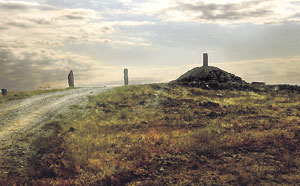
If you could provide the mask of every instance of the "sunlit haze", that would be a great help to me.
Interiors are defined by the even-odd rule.
[[[75,86],[88,86],[121,85],[123,81],[123,68],[129,68],[129,84],[136,84],[158,82],[167,82],[173,80],[193,67],[202,65],[202,53],[207,52],[209,56],[209,65],[216,66],[241,77],[248,82],[255,81],[264,81],[270,84],[287,83],[300,84],[300,1],[292,0],[189,0],[29,0],[18,1],[0,0],[0,88],[20,90],[34,89],[49,86],[53,88],[67,87],[67,75],[70,70],[74,70]]]

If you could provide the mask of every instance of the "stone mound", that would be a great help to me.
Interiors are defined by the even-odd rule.
[[[226,83],[231,82],[242,83],[246,83],[241,78],[233,74],[227,72],[216,67],[210,66],[204,66],[202,67],[197,67],[190,70],[181,76],[176,80],[175,79],[176,82],[193,83],[201,82],[212,83]]]
[[[171,82],[171,84],[178,84],[186,86],[199,87],[206,89],[231,89],[244,90],[249,89],[249,83],[246,82],[239,77],[233,74],[227,72],[216,67],[210,66],[203,66],[201,67],[197,67],[190,70],[181,76],[177,79]]]
[[[248,83],[241,78],[233,74],[227,72],[216,67],[210,66],[203,66],[201,67],[197,67],[190,70],[184,74],[174,81],[170,82],[170,84],[176,84],[185,86],[198,87],[206,89],[221,89],[240,90],[244,90],[258,92],[273,92],[278,93],[278,91],[296,92],[300,93],[300,86],[296,85],[267,85],[263,82],[256,82]]]

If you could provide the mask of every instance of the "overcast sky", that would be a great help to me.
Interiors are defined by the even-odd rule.
[[[75,85],[88,86],[98,86],[118,84],[122,84],[123,78],[123,70],[126,66],[129,70],[130,83],[166,82],[175,79],[193,67],[202,65],[202,54],[206,51],[209,55],[209,64],[218,67],[235,74],[247,81],[264,81],[271,84],[280,83],[300,84],[300,1],[294,0],[148,0],[26,0],[20,1],[0,0],[0,88],[17,89],[31,89],[48,86],[55,87],[67,87],[67,75],[70,70],[74,71]]]

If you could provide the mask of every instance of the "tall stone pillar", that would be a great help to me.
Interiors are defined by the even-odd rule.
[[[1,92],[3,96],[6,96],[8,93],[7,89],[1,89]]]
[[[72,69],[68,75],[68,83],[70,88],[73,88],[74,86],[74,77]]]
[[[203,66],[208,66],[208,54],[207,53],[203,53]]]
[[[129,84],[128,75],[128,70],[126,67],[124,70],[124,84],[127,85]]]

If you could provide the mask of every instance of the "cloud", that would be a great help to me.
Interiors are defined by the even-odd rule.
[[[54,84],[57,86],[65,86],[65,77],[69,70],[73,69],[77,79],[77,83],[86,84],[95,84],[104,82],[97,73],[103,72],[107,79],[110,75],[104,70],[111,67],[102,65],[102,61],[93,59],[81,53],[79,54],[67,48],[68,46],[99,42],[107,45],[116,46],[133,45],[142,46],[150,45],[149,43],[138,36],[132,37],[128,37],[128,35],[118,33],[119,27],[129,27],[142,25],[151,23],[146,22],[122,21],[109,21],[104,19],[101,13],[93,10],[81,8],[58,8],[50,5],[46,5],[21,1],[0,1],[0,8],[0,87],[6,87],[10,89],[30,89],[47,84]]]
[[[272,15],[273,11],[263,8],[264,7],[258,8],[254,8],[252,9],[248,7],[250,7],[261,3],[261,1],[257,2],[253,1],[254,2],[247,2],[231,4],[206,4],[202,3],[194,4],[179,3],[177,7],[174,9],[178,9],[184,12],[195,14],[195,19],[202,20],[220,21],[233,20],[242,20],[251,18],[256,17],[260,17]]]
[[[71,38],[77,41],[85,41],[89,39],[91,40],[97,37],[100,37],[109,32],[108,26],[101,24],[95,23],[96,20],[101,20],[101,15],[95,11],[84,9],[62,9],[34,3],[9,1],[0,2],[0,26],[5,28],[1,38],[5,40],[5,42],[12,42],[12,39],[22,40],[30,47],[44,44],[56,42],[59,45],[63,45],[65,41],[70,41]],[[12,9],[16,12],[11,13]],[[43,42],[40,41],[42,37]],[[113,32],[113,29],[109,30]],[[103,33],[102,30],[106,30]],[[14,36],[18,34],[18,37]]]
[[[270,0],[230,0],[232,1],[224,0],[163,0],[165,1],[157,0],[104,0],[100,1],[90,0],[85,0],[83,5],[81,0],[68,1],[48,0],[47,2],[52,5],[61,6],[68,6],[73,7],[84,6],[88,8],[100,11],[108,18],[112,17],[120,19],[124,19],[123,17],[129,18],[137,20],[139,19],[172,22],[188,22],[209,23],[226,24],[243,23],[248,22],[255,24],[278,24],[291,21],[295,21],[299,22],[300,18],[291,18],[292,15],[299,12],[300,4],[299,2],[291,0],[282,1]]]
[[[104,0],[100,1],[90,0],[75,0],[71,1],[51,0],[44,1],[49,5],[60,7],[70,7],[74,8],[83,7],[95,10],[102,12],[102,15],[109,19],[112,18],[117,18],[121,20],[125,17],[132,19],[156,20],[178,22],[186,22],[188,21],[202,23],[207,23],[228,24],[249,22],[255,24],[278,24],[293,21],[299,22],[300,20],[298,16],[294,17],[291,15],[299,13],[300,3],[293,0],[280,1],[272,0],[230,0],[232,1],[224,0],[163,0],[165,1],[157,0]]]
[[[139,1],[126,1],[126,3],[122,2],[124,6],[122,9],[121,5],[118,10],[113,12],[116,14],[119,13],[120,15],[131,14],[135,15],[152,16],[152,18],[158,18],[163,21],[182,22],[188,22],[209,23],[226,24],[250,22],[254,24],[276,24],[284,22],[291,21],[290,16],[298,11],[300,4],[293,1],[281,1],[267,0],[263,1],[257,0],[234,0],[230,1],[224,0],[217,0],[213,1],[209,0],[175,0],[177,1],[169,0],[164,1],[156,0],[143,0]]]
[[[66,81],[67,73],[72,69],[77,73],[76,76],[79,80],[86,81],[86,77],[88,76],[87,72],[97,69],[100,73],[102,69],[106,69],[101,64],[91,58],[69,52],[65,52],[52,50],[48,49],[37,49],[34,51],[26,51],[20,52],[7,46],[2,45],[0,48],[0,62],[1,66],[0,73],[0,86],[5,87],[9,89],[32,89],[41,86],[51,85],[63,87],[67,86]]]
[[[3,1],[1,2],[0,3],[0,10],[5,11],[25,11],[37,9],[38,10],[51,10],[54,8],[52,7],[47,5],[43,5],[36,3],[31,2],[17,1]]]
[[[269,1],[245,1],[233,3],[206,3],[202,1],[198,1],[194,2],[186,3],[182,1],[178,1],[174,6],[164,10],[165,14],[169,17],[171,17],[166,20],[175,21],[180,21],[187,20],[199,22],[218,23],[225,24],[229,23],[242,22],[263,23],[273,21],[271,18],[275,15],[273,2]]]
[[[20,1],[4,1],[0,3],[0,30],[2,30],[1,37],[5,42],[9,42],[24,41],[24,44],[31,46],[37,46],[41,47],[41,45],[62,46],[67,43],[74,42],[85,42],[89,41],[93,42],[107,39],[114,40],[109,35],[115,33],[122,27],[130,27],[150,24],[154,24],[153,22],[145,21],[135,21],[117,20],[109,21],[103,17],[102,13],[93,10],[80,8],[71,9],[69,8],[59,8],[48,5],[44,5],[36,3],[31,3]],[[134,43],[138,44],[138,42],[133,41],[130,43]],[[14,13],[10,12],[14,9]]]
[[[22,28],[30,28],[33,26],[31,24],[23,21],[24,22],[20,21],[8,21],[10,22],[6,22],[6,26],[12,26]]]

